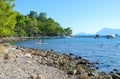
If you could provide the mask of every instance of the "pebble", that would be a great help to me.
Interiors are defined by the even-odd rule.
[[[25,57],[33,58],[31,57],[33,56],[29,53],[28,53],[24,55],[26,56]]]

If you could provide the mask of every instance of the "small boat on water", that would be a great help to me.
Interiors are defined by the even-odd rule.
[[[71,38],[71,36],[65,36],[65,38]]]
[[[105,35],[98,35],[98,34],[94,37],[95,39],[99,38],[103,38],[112,39],[117,37],[119,35],[115,34]]]
[[[46,43],[36,42],[38,43],[34,43],[37,44],[48,44]]]
[[[45,43],[44,43],[44,39],[40,39],[42,40],[37,40],[39,41],[35,44],[47,44]]]
[[[73,38],[70,36],[63,35],[63,36],[60,37],[62,38]]]
[[[106,36],[108,40],[109,39],[112,38],[112,39],[117,37],[116,36],[115,34],[111,34],[113,35],[108,35]]]

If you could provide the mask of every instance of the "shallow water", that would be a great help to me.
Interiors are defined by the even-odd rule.
[[[29,39],[25,41],[22,41],[14,43],[16,45],[32,48],[40,49],[51,50],[51,49],[55,51],[56,52],[60,52],[70,54],[68,53],[73,53],[74,55],[78,55],[82,56],[82,57],[87,59],[92,62],[98,62],[99,70],[102,71],[109,72],[113,70],[113,69],[117,69],[120,70],[120,47],[119,42],[120,44],[120,38],[110,39],[102,38],[98,39],[90,38],[67,38],[55,39],[51,38],[53,39],[45,39],[45,44],[42,44],[38,42],[42,39]]]

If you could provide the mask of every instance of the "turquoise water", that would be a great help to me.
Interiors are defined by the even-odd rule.
[[[51,38],[53,39],[45,39],[45,44],[41,44],[38,42],[42,39],[29,39],[25,41],[16,42],[15,45],[27,47],[31,48],[42,49],[49,50],[53,49],[56,52],[65,53],[69,54],[70,53],[74,53],[72,54],[77,55],[82,56],[82,57],[87,59],[92,62],[96,62],[100,63],[96,66],[98,66],[100,71],[110,72],[111,71],[114,69],[116,69],[120,70],[120,47],[119,42],[120,44],[120,38],[110,39],[102,38],[98,39],[90,38],[64,38],[55,39]]]

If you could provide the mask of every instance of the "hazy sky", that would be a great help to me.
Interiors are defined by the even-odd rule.
[[[32,10],[38,12],[36,13],[45,12],[47,13],[47,17],[51,17],[52,18],[56,21],[61,24],[62,27],[71,27],[73,30],[73,34],[79,33],[81,32],[90,33],[94,33],[105,27],[113,28],[115,29],[119,28],[120,30],[120,0],[16,0],[16,5],[14,9],[15,10],[16,10],[23,14],[27,14]]]

